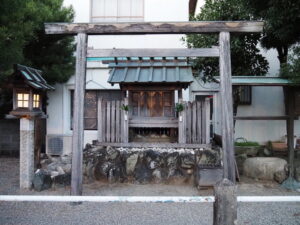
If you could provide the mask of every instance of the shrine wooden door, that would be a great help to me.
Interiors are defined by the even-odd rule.
[[[173,117],[174,115],[174,91],[131,91],[130,96],[131,114],[132,116],[141,117]]]

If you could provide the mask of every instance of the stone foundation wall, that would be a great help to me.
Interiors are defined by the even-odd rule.
[[[162,182],[180,181],[185,182],[193,182],[196,169],[200,167],[211,168],[219,167],[221,163],[220,150],[218,149],[189,149],[145,148],[117,148],[101,146],[96,146],[88,145],[84,151],[84,165],[83,163],[84,178],[87,183],[96,180],[111,182],[127,182],[148,183],[153,182],[157,183]]]
[[[205,179],[207,169],[220,168],[221,162],[220,149],[187,149],[181,148],[177,149],[171,148],[117,148],[109,146],[97,146],[88,144],[83,152],[83,169],[84,183],[90,183],[95,181],[108,182],[112,183],[115,182],[152,183],[169,183],[173,182],[180,183],[189,183],[199,185],[199,175],[202,176],[199,172],[202,168],[206,168],[203,174],[203,178]],[[71,156],[65,156],[57,157],[45,156],[41,162],[41,168],[36,172],[34,182],[35,190],[42,190],[46,187],[50,188],[52,184],[65,185],[70,185],[71,165]],[[209,175],[209,179],[212,180],[212,176],[215,178],[215,175]]]

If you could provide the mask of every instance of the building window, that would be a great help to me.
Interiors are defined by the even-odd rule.
[[[84,129],[87,130],[97,130],[97,123],[98,109],[97,111],[98,105],[98,98],[101,98],[107,101],[120,100],[122,99],[122,91],[118,90],[88,90],[85,92],[85,96],[84,103],[85,101],[84,108]],[[74,92],[72,89],[71,94],[71,128],[72,130],[73,112],[73,100]]]
[[[92,0],[91,3],[91,22],[125,22],[136,21],[136,22],[145,20],[144,19],[144,0]]]
[[[239,97],[239,101],[238,104],[243,105],[251,105],[252,99],[252,91],[251,86],[238,86],[237,89]]]
[[[40,108],[40,95],[38,94],[34,94],[33,97],[33,108]]]
[[[29,106],[29,94],[27,93],[18,93],[17,96],[17,107],[22,108],[28,108]]]

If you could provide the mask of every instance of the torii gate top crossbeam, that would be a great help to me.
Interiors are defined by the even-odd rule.
[[[242,33],[247,32],[254,33],[263,31],[263,21],[203,21],[199,22],[197,21],[193,22],[153,22],[131,23],[45,23],[45,30],[46,34],[67,34],[72,35],[80,33],[85,33],[91,35],[107,35],[112,34],[116,35],[137,34],[187,34],[206,33],[233,32]]]

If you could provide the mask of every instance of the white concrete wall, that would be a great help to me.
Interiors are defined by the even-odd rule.
[[[280,116],[285,115],[284,105],[283,92],[281,87],[253,87],[252,92],[252,104],[248,106],[239,106],[237,116]],[[274,141],[281,140],[286,134],[286,121],[275,121],[271,120],[267,121],[240,121],[242,120],[236,122],[236,131],[235,138],[243,137],[250,141],[256,141],[262,143],[269,141]],[[300,119],[295,122],[295,135],[300,137]]]
[[[115,36],[110,35],[108,36],[89,36],[88,41],[88,47],[96,49],[99,48],[179,48],[186,48],[182,40],[183,35],[143,35],[127,36],[129,35]],[[49,96],[47,111],[49,117],[47,121],[47,135],[72,135],[72,131],[70,127],[71,114],[70,109],[70,90],[74,89],[74,77],[71,77],[69,81],[65,84],[59,84],[55,86],[57,90],[48,93],[48,98]],[[172,0],[145,0],[144,5],[144,21],[188,21],[188,4],[189,0],[180,0],[176,1]],[[87,61],[87,78],[86,89],[119,89],[118,85],[111,86],[107,81],[109,76],[107,65],[103,65],[101,62]],[[90,22],[90,0],[65,0],[63,5],[68,6],[72,5],[75,11],[75,18],[74,22]],[[93,142],[91,141],[97,139],[97,131],[86,130],[84,136],[85,137],[84,144]],[[189,96],[188,88],[183,94],[185,100],[188,100]]]
[[[64,94],[63,90],[63,86],[62,84],[58,84],[53,87],[55,87],[55,91],[50,91],[47,93],[48,95],[47,116],[48,114],[47,123],[47,134],[63,134],[64,132],[62,124],[63,124],[64,113],[63,94]]]

